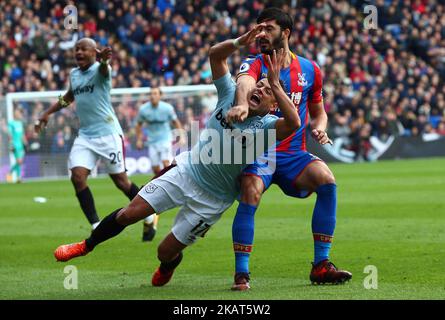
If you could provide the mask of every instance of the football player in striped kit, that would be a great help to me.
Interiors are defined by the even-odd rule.
[[[289,50],[289,39],[292,33],[293,21],[290,15],[278,8],[270,7],[261,12],[256,23],[265,25],[257,40],[261,53],[254,57],[249,57],[242,62],[237,79],[237,105],[232,109],[240,111],[231,121],[243,121],[248,113],[245,95],[256,83],[266,76],[269,67],[266,58],[275,50],[283,48],[287,55],[284,65],[280,72],[280,78],[285,84],[288,95],[297,109],[301,120],[301,126],[290,136],[276,144],[276,171],[272,174],[264,174],[262,166],[258,161],[245,169],[241,181],[241,197],[232,228],[235,257],[235,280],[231,290],[246,290],[250,288],[249,261],[254,235],[254,216],[263,192],[273,183],[277,184],[286,195],[298,198],[305,198],[314,192],[318,195],[312,218],[312,228],[314,243],[314,260],[309,279],[314,283],[343,283],[352,277],[350,272],[337,269],[333,263],[329,261],[329,253],[336,223],[336,185],[334,175],[325,163],[319,158],[306,150],[306,133],[309,123],[312,137],[320,144],[332,143],[326,132],[328,118],[324,109],[322,93],[322,77],[320,69],[316,63],[295,54]],[[274,113],[280,117],[280,109],[275,109]]]

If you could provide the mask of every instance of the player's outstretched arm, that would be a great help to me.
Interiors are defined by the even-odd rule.
[[[226,74],[229,70],[227,62],[227,58],[233,53],[241,47],[248,45],[253,42],[261,35],[262,30],[265,26],[265,23],[262,23],[255,26],[248,32],[241,36],[236,39],[232,39],[224,41],[215,45],[210,48],[209,52],[209,56],[212,75],[213,80],[217,80]]]
[[[255,79],[248,75],[241,75],[236,79],[237,86],[235,102],[235,106],[231,109],[240,109],[239,116],[233,118],[229,113],[227,116],[227,120],[230,122],[242,122],[247,118],[249,109],[247,97],[249,92],[255,87],[256,83]]]
[[[111,47],[107,47],[101,50],[97,49],[96,48],[96,52],[99,59],[100,64],[99,71],[103,77],[104,76],[106,79],[109,75],[109,60],[111,59],[112,55],[112,51]]]
[[[278,55],[275,49],[271,58],[267,54],[266,59],[269,66],[267,77],[273,93],[283,117],[277,120],[275,127],[276,129],[276,136],[278,140],[282,140],[290,135],[301,126],[301,120],[297,110],[294,105],[281,86],[279,77],[280,75],[280,70],[284,62],[286,56],[283,48],[279,51]]]
[[[70,105],[74,100],[74,96],[71,90],[68,90],[65,94],[64,96],[60,96],[58,102],[54,104],[44,112],[36,122],[34,128],[37,133],[38,133],[45,127],[48,122],[49,118],[50,115]]]

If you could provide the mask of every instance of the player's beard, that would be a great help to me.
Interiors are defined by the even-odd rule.
[[[270,49],[265,49],[261,48],[261,46],[259,46],[259,42],[258,40],[258,45],[260,48],[262,54],[271,55],[273,54],[273,50],[278,50],[285,47],[284,46],[283,32],[281,31],[279,35],[280,36],[278,36],[272,40],[272,44]]]

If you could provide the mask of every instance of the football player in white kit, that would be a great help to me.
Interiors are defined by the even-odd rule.
[[[176,115],[174,108],[171,104],[161,100],[162,92],[159,87],[152,87],[150,91],[150,101],[141,105],[137,116],[135,129],[137,138],[136,145],[138,149],[144,148],[144,140],[143,128],[145,124],[146,130],[149,158],[151,162],[153,172],[156,176],[160,174],[161,169],[169,166],[172,158],[172,138],[173,140],[172,128],[178,129],[180,134],[180,145],[184,144],[184,138],[181,131],[182,126]],[[152,215],[144,219],[144,226],[143,230],[142,241],[152,241],[156,233],[159,215]]]
[[[267,78],[258,82],[255,88],[248,93],[249,111],[246,119],[242,109],[233,106],[237,86],[231,77],[226,59],[241,46],[254,42],[265,25],[261,24],[256,26],[249,32],[236,39],[227,40],[212,47],[209,53],[211,69],[218,96],[218,102],[215,110],[207,122],[206,129],[201,133],[198,143],[190,150],[182,153],[176,158],[177,166],[173,165],[162,175],[146,184],[126,208],[118,209],[102,220],[98,227],[92,232],[89,238],[77,243],[58,246],[54,253],[57,261],[65,261],[88,254],[99,244],[117,235],[127,226],[135,223],[154,213],[160,213],[176,207],[182,207],[177,215],[171,231],[158,246],[158,258],[161,263],[152,276],[152,286],[163,286],[170,280],[175,269],[181,261],[183,249],[195,242],[198,237],[202,237],[231,205],[239,194],[238,178],[243,169],[247,166],[248,151],[255,145],[255,152],[251,161],[265,152],[258,150],[260,144],[273,150],[276,139],[281,140],[286,138],[301,125],[297,110],[283,89],[279,79],[280,70],[285,57],[282,49],[278,55],[274,52],[273,57],[266,56],[269,66]],[[269,114],[270,109],[279,106],[283,119]],[[268,138],[272,131],[274,137]],[[233,122],[227,121],[228,116]],[[229,151],[230,156],[225,158]]]
[[[95,41],[89,38],[82,38],[75,45],[75,57],[78,67],[71,70],[69,77],[69,88],[64,96],[59,96],[59,101],[46,110],[35,123],[35,129],[38,133],[48,122],[50,115],[68,106],[75,100],[76,106],[76,113],[80,121],[79,133],[75,140],[70,153],[68,163],[71,174],[71,179],[82,210],[94,230],[100,220],[97,213],[93,196],[87,182],[87,178],[99,159],[103,161],[108,172],[115,185],[131,200],[137,195],[139,188],[129,180],[126,173],[125,162],[123,133],[111,103],[111,67],[108,63],[112,56],[111,48],[106,48],[101,51],[97,49]],[[98,56],[100,62],[96,61]]]

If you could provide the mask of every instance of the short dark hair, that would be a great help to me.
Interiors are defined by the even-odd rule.
[[[158,85],[151,87],[150,92],[150,93],[154,90],[158,90],[161,96],[162,96],[163,93],[160,87],[161,86],[156,86]]]
[[[275,7],[271,7],[264,9],[259,15],[257,19],[257,24],[267,21],[271,20],[275,20],[277,24],[278,25],[279,25],[282,31],[286,29],[289,29],[290,33],[288,39],[289,39],[291,34],[292,34],[293,29],[293,25],[294,23],[292,17],[286,12],[279,8]]]

